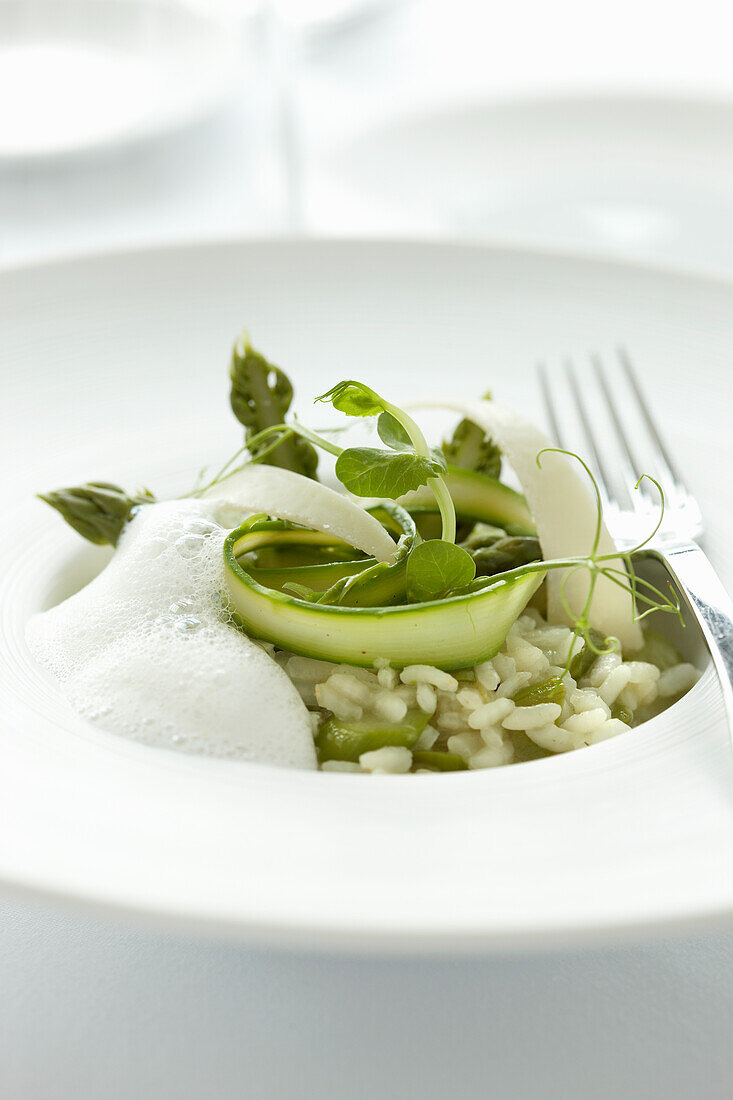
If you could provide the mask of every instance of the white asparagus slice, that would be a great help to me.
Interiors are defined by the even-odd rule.
[[[545,559],[564,558],[588,554],[592,548],[597,519],[596,503],[582,469],[569,457],[554,452],[543,455],[540,469],[536,463],[539,452],[554,445],[536,426],[512,410],[493,401],[480,400],[467,402],[448,400],[444,402],[430,402],[429,407],[449,409],[472,421],[493,437],[517,475],[532,515]],[[643,643],[641,628],[633,619],[631,595],[601,576],[596,582],[590,618],[591,624],[605,634],[617,637],[625,651],[637,650]],[[571,622],[563,607],[560,592],[564,571],[556,570],[548,573],[548,618],[550,622]],[[565,590],[572,609],[582,610],[588,592],[589,576],[587,570],[579,570],[568,579]],[[612,553],[617,547],[603,523],[598,550],[600,554]],[[624,569],[621,559],[609,563]]]
[[[381,562],[393,559],[396,548],[395,543],[382,525],[362,507],[344,494],[297,473],[276,467],[257,464],[251,464],[234,473],[203,493],[202,497],[236,505],[250,512],[266,512],[271,516],[291,521],[339,538]]]

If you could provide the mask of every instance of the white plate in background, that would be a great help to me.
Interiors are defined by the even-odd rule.
[[[214,11],[175,0],[0,0],[0,166],[108,148],[184,127],[208,115],[234,93],[242,66],[242,41],[233,24]]]
[[[202,463],[227,455],[240,436],[227,404],[228,351],[240,327],[293,376],[303,413],[312,397],[343,377],[365,378],[400,401],[424,394],[495,392],[533,416],[540,413],[533,364],[625,343],[639,365],[659,418],[709,520],[711,556],[730,584],[733,520],[730,505],[733,288],[727,283],[630,266],[527,252],[447,245],[300,241],[200,246],[103,256],[5,273],[0,278],[0,358],[4,399],[0,414],[4,519],[0,540],[0,882],[4,888],[220,934],[330,948],[461,951],[601,940],[646,929],[706,926],[733,918],[733,772],[719,686],[710,672],[680,704],[634,733],[567,756],[484,772],[412,777],[369,777],[298,772],[179,755],[134,744],[86,725],[70,712],[55,685],[34,665],[23,642],[26,616],[58,595],[72,574],[95,568],[95,553],[33,496],[34,491],[94,478],[149,485],[160,493],[186,489]]]
[[[374,233],[443,234],[453,237],[511,242],[533,247],[575,250],[733,273],[733,102],[656,95],[577,95],[474,103],[409,116],[359,133],[355,138],[342,140],[323,156],[311,195],[314,228],[349,228],[357,218]]]

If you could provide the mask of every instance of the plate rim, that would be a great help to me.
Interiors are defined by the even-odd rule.
[[[449,235],[427,236],[423,234],[331,235],[324,233],[301,235],[295,233],[257,234],[231,234],[223,231],[179,240],[132,241],[128,244],[115,243],[114,247],[92,246],[62,253],[11,259],[0,267],[0,281],[27,274],[37,274],[46,270],[135,258],[160,257],[195,251],[233,251],[241,248],[304,249],[326,248],[345,251],[355,248],[385,249],[390,248],[481,253],[515,257],[528,262],[536,261],[587,265],[609,269],[633,270],[641,275],[698,283],[710,283],[719,290],[733,290],[733,272],[674,263],[654,262],[606,254],[600,250],[554,247],[533,247],[529,242],[497,237],[470,239]],[[731,106],[733,122],[733,100]]]
[[[728,930],[733,923],[733,905],[702,912],[691,909],[668,916],[658,915],[643,919],[610,919],[576,927],[550,922],[523,930],[495,929],[473,932],[417,933],[304,925],[302,921],[277,924],[222,917],[216,918],[171,911],[164,906],[130,904],[95,896],[93,892],[70,891],[4,877],[0,879],[0,894],[44,905],[62,906],[68,911],[124,920],[135,925],[183,931],[276,947],[311,948],[320,951],[431,955],[540,951],[635,941],[646,936],[694,934],[701,931]],[[708,283],[720,290],[733,291],[733,279],[660,265],[552,249],[536,249],[479,241],[355,237],[319,238],[242,236],[119,248],[93,250],[13,265],[0,271],[0,283],[17,277],[125,259],[143,261],[150,256],[169,257],[185,253],[246,250],[251,248],[346,251],[366,247],[378,251],[385,248],[482,253],[516,256],[529,262],[536,260],[597,267],[613,271],[633,269],[653,277],[666,277],[695,284]]]
[[[239,79],[237,69],[236,24],[222,12],[218,15],[206,6],[193,7],[183,4],[175,16],[206,25],[208,33],[216,36],[219,67],[215,76],[207,80],[205,90],[190,107],[182,109],[179,105],[169,107],[163,112],[158,111],[151,120],[146,118],[137,128],[106,135],[100,135],[60,149],[36,149],[4,152],[0,147],[0,168],[8,172],[48,170],[97,157],[112,157],[138,147],[145,147],[153,141],[169,137],[174,139],[187,131],[202,125],[222,111],[231,97]],[[176,5],[167,0],[155,0],[154,8],[174,9]],[[242,27],[255,24],[253,13],[244,12],[241,21]],[[7,0],[8,5],[15,0]]]
[[[37,910],[53,910],[78,919],[86,918],[126,927],[133,931],[180,934],[206,940],[271,950],[310,951],[322,955],[425,958],[518,955],[542,955],[597,948],[612,948],[627,945],[733,932],[733,907],[719,907],[703,913],[691,910],[670,916],[599,921],[589,924],[557,924],[535,925],[529,930],[455,931],[440,933],[379,931],[373,928],[328,928],[320,924],[260,922],[198,916],[154,907],[112,901],[81,892],[64,891],[0,878],[0,901],[32,906]]]

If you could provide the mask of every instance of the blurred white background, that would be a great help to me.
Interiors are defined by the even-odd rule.
[[[103,249],[196,239],[287,234],[433,236],[518,242],[733,273],[733,13],[721,0],[674,6],[659,0],[619,0],[612,6],[569,0],[486,3],[481,0],[312,0],[185,2],[157,0],[0,0],[0,268]],[[727,1098],[733,1089],[731,1056],[733,939],[730,935],[523,959],[398,964],[327,961],[190,941],[18,903],[0,905],[0,1094],[4,1100],[231,1097],[431,1097]],[[438,1081],[421,1073],[422,1044],[446,1043],[446,1076]],[[431,997],[435,988],[463,1007],[465,1027],[444,1019]],[[362,1004],[359,1035],[346,1034],[339,1020],[353,1000]]]
[[[0,264],[134,243],[221,236],[282,233],[481,236],[733,270],[733,81],[728,48],[732,18],[725,4],[711,0],[685,7],[621,0],[610,10],[576,0],[489,5],[476,0],[189,0],[0,0]]]

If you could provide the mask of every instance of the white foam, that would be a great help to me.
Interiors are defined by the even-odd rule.
[[[227,622],[221,595],[225,591],[223,545],[226,531],[216,522],[220,506],[214,502],[173,501],[145,506],[129,524],[109,565],[84,589],[51,610],[33,616],[27,627],[27,640],[36,658],[58,678],[71,702],[83,717],[113,732],[156,746],[293,767],[316,768],[310,718],[293,684],[276,662],[260,647]]]

